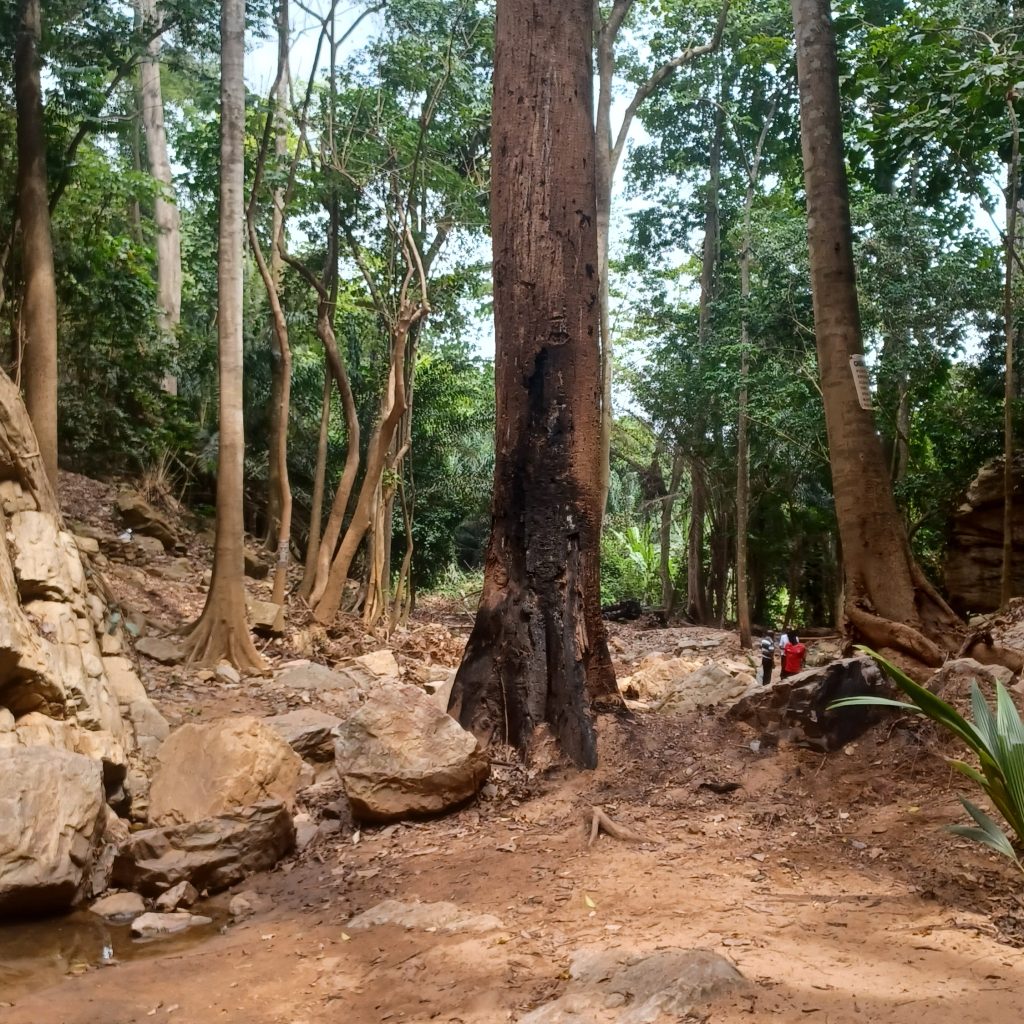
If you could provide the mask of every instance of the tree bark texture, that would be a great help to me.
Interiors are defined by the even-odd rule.
[[[829,0],[792,0],[797,46],[802,145],[807,201],[808,231],[817,349],[829,445],[835,504],[846,574],[846,617],[854,634],[876,647],[892,648],[928,665],[938,665],[959,643],[960,622],[926,579],[913,558],[895,501],[872,410],[861,408],[850,359],[863,353],[853,258],[848,191],[845,173],[836,55]]]
[[[176,334],[181,312],[182,271],[179,211],[174,197],[172,173],[168,152],[161,84],[160,59],[162,36],[155,31],[163,22],[163,15],[155,0],[137,0],[145,31],[151,36],[147,44],[146,53],[140,65],[140,93],[149,172],[158,185],[154,202],[154,223],[156,230],[158,327],[169,353],[176,349]],[[168,371],[163,380],[164,389],[171,394],[177,393],[177,378]]]
[[[599,306],[590,33],[592,0],[538,6],[530,0],[498,0],[492,142],[493,170],[491,206],[496,340],[496,457],[491,534],[485,562],[485,584],[476,620],[454,687],[450,708],[464,726],[528,754],[535,729],[546,721],[566,754],[577,766],[595,767],[597,754],[590,698],[618,699],[599,602],[599,548],[601,513],[601,368],[598,348]]]
[[[1014,105],[1015,98],[1012,94],[1006,99],[1012,134],[1011,154],[1007,172],[1004,307],[1005,338],[1004,421],[1004,479],[1003,542],[1000,595],[1000,606],[1006,610],[1013,595],[1013,494],[1014,488],[1013,469],[1014,439],[1013,418],[1015,394],[1014,368],[1015,318],[1014,287],[1014,266],[1017,242],[1018,200],[1020,176],[1020,137],[1019,124]]]
[[[24,340],[20,362],[20,374],[27,406],[38,441],[40,453],[52,486],[57,489],[57,309],[46,162],[39,48],[41,29],[40,0],[21,0],[15,52],[15,85],[17,118],[18,186],[17,212],[22,234],[22,264],[25,286],[21,309],[21,317]]]
[[[244,451],[243,406],[243,298],[245,85],[243,79],[245,0],[223,0],[221,11],[220,200],[218,268],[219,441],[214,558],[211,583],[204,609],[188,639],[189,660],[203,664],[215,664],[225,658],[243,672],[261,672],[265,666],[253,643],[247,624],[244,583],[243,463]]]

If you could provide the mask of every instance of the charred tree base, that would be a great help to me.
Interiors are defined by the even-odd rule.
[[[588,610],[584,600],[578,553],[569,559],[563,578],[545,587],[506,580],[504,586],[490,584],[485,589],[475,623],[453,690],[449,709],[462,725],[487,742],[501,742],[516,747],[528,761],[537,727],[547,722],[565,755],[578,767],[591,769],[597,766],[597,750],[591,705],[592,699],[604,706],[613,701],[620,702],[599,609]]]

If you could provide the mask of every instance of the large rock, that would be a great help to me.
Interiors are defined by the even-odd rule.
[[[352,930],[364,930],[385,925],[394,925],[410,930],[453,933],[462,932],[486,932],[503,928],[502,919],[490,914],[473,914],[449,902],[406,902],[388,899],[357,915],[349,920],[346,927]]]
[[[178,541],[177,535],[168,519],[156,510],[139,495],[133,492],[122,492],[117,499],[117,508],[123,522],[136,533],[157,538],[166,549],[172,549]]]
[[[132,936],[138,938],[157,938],[182,932],[193,927],[212,924],[212,918],[184,913],[157,913],[150,912],[141,915],[132,922],[130,931]]]
[[[91,896],[91,869],[100,849],[106,817],[101,762],[63,750],[37,747],[0,749],[0,917],[51,912],[70,907]]]
[[[1001,604],[1002,549],[1004,504],[1004,460],[1000,457],[985,464],[970,485],[963,502],[956,511],[944,569],[945,590],[953,607],[961,613],[994,612]],[[1020,557],[1018,541],[1017,556],[1014,560],[1012,574],[1012,592],[1017,595],[1024,594],[1024,557]],[[1024,451],[1017,451],[1013,461],[1014,492],[1019,496],[1024,490]],[[1024,502],[1014,501],[1014,537],[1024,537]]]
[[[22,599],[51,598],[60,601],[70,601],[83,587],[84,575],[73,537],[61,531],[55,514],[36,511],[17,512],[11,517],[8,532],[11,543],[14,569]]]
[[[997,680],[1007,687],[1014,681],[1014,673],[1009,669],[1000,665],[984,665],[971,658],[961,658],[948,661],[927,681],[928,689],[948,702],[959,702],[963,700],[969,700],[973,682],[977,682],[983,694],[992,702],[995,698]]]
[[[475,737],[435,705],[429,696],[413,686],[398,686],[381,691],[373,700],[364,705],[339,727],[335,750],[335,765],[356,817],[372,822],[442,812],[471,798],[487,778],[490,764]]]
[[[305,759],[317,762],[330,761],[334,755],[334,729],[342,723],[341,718],[310,708],[303,708],[280,715],[267,718],[264,722],[284,739],[295,752]]]
[[[269,799],[283,801],[291,810],[303,770],[303,761],[277,733],[254,716],[242,716],[199,725],[185,725],[173,732],[160,748],[158,756],[159,766],[153,778],[149,798],[149,821],[159,825],[179,824],[213,817]]]
[[[89,908],[91,912],[105,919],[116,921],[132,920],[145,913],[146,909],[145,903],[142,897],[136,893],[128,892],[117,892],[108,894],[93,902]]]
[[[667,713],[681,714],[700,708],[732,703],[746,694],[754,683],[754,676],[741,670],[746,666],[738,666],[736,675],[714,663],[708,663],[681,679],[660,701],[657,709]]]
[[[238,812],[177,826],[149,829],[133,833],[120,849],[113,868],[113,883],[153,897],[182,882],[189,882],[199,891],[215,892],[230,887],[254,872],[269,869],[294,848],[295,836],[291,813],[280,801],[265,801]]]
[[[143,637],[135,642],[135,648],[137,652],[153,660],[163,664],[179,664],[184,658],[185,651],[180,644],[169,639],[156,637]]]
[[[575,953],[570,960],[568,989],[561,997],[521,1017],[521,1024],[650,1024],[709,1018],[700,1011],[718,998],[748,988],[749,984],[733,963],[709,949],[685,950],[668,948],[644,955],[618,950],[583,950]]]
[[[856,738],[881,719],[885,710],[869,707],[828,710],[830,704],[841,698],[871,695],[893,697],[893,689],[870,658],[859,657],[840,660],[824,667],[814,668],[753,690],[730,709],[729,716],[753,726],[773,738],[784,733],[817,749],[835,750]]]

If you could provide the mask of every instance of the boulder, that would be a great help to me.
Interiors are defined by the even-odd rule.
[[[757,687],[730,709],[729,716],[752,726],[772,737],[784,731],[795,731],[797,739],[815,748],[828,751],[837,749],[855,739],[883,717],[884,709],[868,707],[828,710],[830,704],[841,698],[871,695],[892,697],[893,689],[870,658],[859,657],[845,659],[779,680],[766,687]]]
[[[310,708],[303,708],[265,719],[265,723],[284,739],[295,752],[305,759],[316,762],[326,762],[332,760],[334,753],[334,739],[333,730],[343,722],[341,718]]]
[[[149,797],[149,818],[154,824],[169,825],[201,820],[243,808],[268,799],[283,801],[291,810],[303,770],[303,761],[275,731],[254,716],[242,716],[203,724],[188,724],[174,731],[159,749],[159,766],[152,780]]]
[[[176,533],[168,519],[156,510],[139,495],[133,492],[122,492],[117,499],[117,509],[124,524],[136,534],[152,537],[160,541],[163,548],[171,549],[179,542]]]
[[[270,868],[294,848],[295,833],[290,812],[281,801],[266,801],[238,812],[177,826],[147,829],[133,833],[120,849],[113,868],[113,883],[153,897],[187,880],[199,891],[217,892],[236,884],[252,873]]]
[[[253,600],[249,604],[249,611],[252,628],[260,634],[279,635],[284,631],[284,606],[271,601]]]
[[[157,938],[182,932],[196,926],[213,924],[212,918],[184,913],[157,913],[149,912],[141,915],[132,922],[130,932],[134,938]]]
[[[1002,665],[985,665],[971,658],[960,658],[947,661],[927,682],[928,689],[948,702],[958,702],[970,699],[972,684],[975,680],[990,702],[994,701],[997,681],[1008,687],[1014,681],[1014,672]]]
[[[128,892],[118,892],[105,895],[92,903],[89,909],[93,913],[107,920],[121,921],[133,919],[145,913],[146,909],[145,902],[141,896],[136,893]]]
[[[183,659],[185,653],[181,645],[170,639],[148,636],[136,641],[135,648],[138,653],[162,664],[179,664]]]
[[[754,682],[754,677],[748,673],[732,674],[714,663],[709,663],[682,677],[662,698],[656,710],[672,714],[681,714],[700,708],[732,703],[747,693]]]
[[[246,576],[255,579],[265,579],[269,573],[269,565],[260,554],[247,547],[244,552],[244,571]]]
[[[489,774],[489,762],[475,737],[434,704],[430,697],[417,688],[403,685],[385,689],[338,727],[334,761],[355,817],[370,821],[388,821],[410,816],[438,813],[459,805],[474,796]]]
[[[0,749],[0,917],[29,913],[34,914],[63,910],[91,896],[91,868],[101,846],[106,816],[101,763],[82,755],[46,747]]]
[[[748,988],[749,984],[733,963],[712,950],[663,948],[651,953],[632,953],[621,950],[583,950],[575,952],[570,960],[568,988],[563,995],[523,1016],[520,1024],[654,1024],[659,1021],[708,1020],[702,1010],[716,999]]]
[[[699,662],[692,659],[674,658],[658,653],[652,653],[643,658],[633,674],[619,679],[619,687],[623,692],[632,691],[639,699],[657,701],[673,690],[687,677],[700,667]]]

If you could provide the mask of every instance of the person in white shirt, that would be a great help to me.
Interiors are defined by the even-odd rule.
[[[771,630],[767,630],[760,643],[760,648],[762,660],[762,685],[770,685],[774,662],[775,643],[774,638],[774,632]]]

